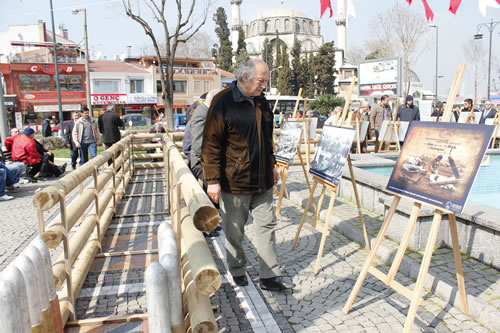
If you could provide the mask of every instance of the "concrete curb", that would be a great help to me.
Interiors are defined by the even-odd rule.
[[[470,316],[478,321],[493,331],[500,332],[500,311],[478,298],[472,295],[467,295]],[[460,309],[461,305],[457,285],[452,285],[428,273],[425,282],[424,287],[443,299],[451,305]],[[337,216],[332,216],[330,220],[330,224],[334,229],[350,239],[360,244],[364,244],[364,238],[361,229],[352,225],[345,223]],[[405,255],[398,271],[415,280],[417,279],[420,267],[420,263],[406,256]],[[396,252],[396,250],[382,244],[376,254],[385,262],[391,262]],[[290,191],[290,200],[303,209],[305,208],[307,198],[294,191]],[[324,221],[327,212],[324,209],[320,214],[320,218]],[[370,238],[371,245],[375,243],[375,238]],[[310,209],[312,212],[312,205]]]

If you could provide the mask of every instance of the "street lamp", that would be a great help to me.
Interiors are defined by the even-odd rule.
[[[483,26],[487,28],[489,32],[489,50],[488,69],[488,78],[487,95],[487,99],[490,100],[490,87],[491,65],[491,60],[492,38],[492,34],[495,28],[500,22],[500,21],[494,21],[492,20],[488,23],[481,23],[477,25],[477,32],[474,36],[474,39],[482,39],[483,35],[479,32],[480,30]]]
[[[90,114],[93,118],[93,113],[91,101],[90,79],[89,60],[88,42],[87,27],[87,20],[86,9],[84,8],[72,8],[72,14],[76,16],[79,12],[83,12],[84,20],[84,29],[85,51],[85,59],[86,81],[86,91],[87,107],[89,108]]]
[[[434,24],[428,25],[428,26],[436,29],[436,41],[435,46],[436,52],[435,67],[435,99],[438,100],[438,77],[439,79],[438,72],[438,26]]]
[[[280,66],[276,68],[275,68],[270,71],[269,86],[270,89],[269,90],[273,89],[272,88],[272,73],[277,70],[281,69],[284,66]]]

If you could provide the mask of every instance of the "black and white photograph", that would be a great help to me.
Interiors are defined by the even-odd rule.
[[[314,117],[310,118],[310,121],[308,129],[308,137],[311,141],[312,140],[315,138],[317,126],[318,124],[318,119],[317,117]]]
[[[353,140],[355,132],[355,129],[332,126],[323,126],[322,133],[318,143],[317,149],[311,164],[310,173],[315,175],[335,185],[339,184]]]
[[[303,121],[286,121],[283,126],[279,137],[275,155],[276,159],[283,161],[290,164],[293,163],[297,150],[298,145],[300,140],[303,127]]]

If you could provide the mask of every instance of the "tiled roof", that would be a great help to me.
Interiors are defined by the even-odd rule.
[[[91,60],[89,64],[91,72],[115,72],[138,73],[150,73],[145,69],[141,68],[141,65],[137,64],[132,64],[124,62],[117,60]]]

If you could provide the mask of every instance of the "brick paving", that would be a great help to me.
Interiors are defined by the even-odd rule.
[[[251,282],[248,287],[236,287],[224,266],[223,236],[207,240],[223,278],[221,287],[211,298],[219,332],[394,332],[401,331],[409,306],[409,301],[386,287],[383,283],[368,275],[349,314],[343,315],[342,309],[367,255],[367,250],[334,229],[328,235],[319,273],[315,276],[313,269],[321,236],[317,230],[305,223],[295,250],[290,249],[303,211],[299,204],[305,205],[307,194],[301,170],[292,166],[288,183],[290,194],[301,199],[296,202],[284,199],[277,234],[278,253],[285,280],[296,285],[293,290],[282,293],[263,291],[258,287],[257,254],[254,245],[255,236],[251,220],[246,227],[245,247],[248,258],[248,272]],[[91,270],[76,304],[79,319],[105,316],[147,313],[143,278],[144,266],[157,257],[150,255],[127,261],[115,259],[98,259]],[[424,301],[420,307],[413,328],[413,332],[496,332],[495,323],[466,316],[445,297],[438,296],[431,285],[423,294]],[[21,196],[12,201],[0,203],[2,236],[0,262],[2,268],[16,256],[37,233],[36,214],[31,203],[34,187],[20,189]],[[116,219],[106,234],[114,243],[105,244],[107,251],[116,251],[117,244],[127,249],[157,248],[155,240],[148,236],[155,232],[159,221],[168,217],[142,217]],[[485,311],[498,311],[500,307],[500,272],[476,260],[463,256],[467,293],[487,304]],[[442,248],[435,251],[429,272],[435,279],[456,287],[452,249]],[[129,199],[120,203],[117,215],[137,212],[165,211],[164,198],[155,197],[145,200]],[[356,206],[351,202],[338,197],[333,215],[353,228],[360,230]],[[130,185],[126,193],[164,192],[161,182]],[[370,237],[376,236],[383,216],[363,210]],[[124,332],[144,332],[147,322],[116,325],[106,329]],[[411,288],[414,284],[410,268],[396,276],[397,281]],[[418,263],[422,253],[414,251],[406,253],[405,260]],[[379,256],[377,263],[379,269],[386,272],[389,268],[385,258]],[[389,248],[397,248],[397,244],[387,239],[383,245]],[[6,221],[21,221],[14,225]],[[94,326],[95,331],[107,331]],[[39,187],[47,184],[32,184]]]

